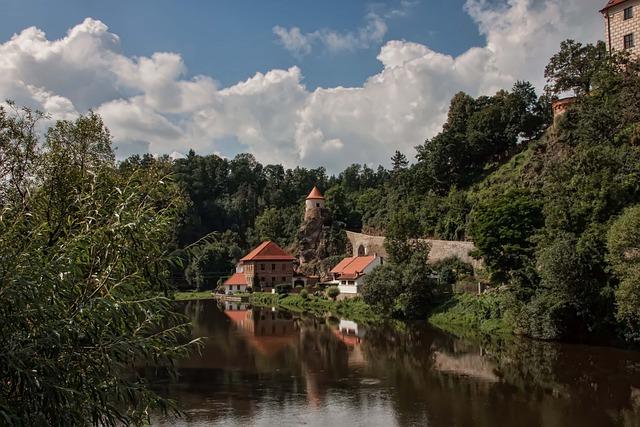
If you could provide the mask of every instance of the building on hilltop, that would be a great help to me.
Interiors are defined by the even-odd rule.
[[[556,124],[559,118],[568,110],[570,106],[574,104],[577,98],[573,96],[569,97],[558,99],[554,100],[552,103],[553,123]]]
[[[633,55],[637,55],[640,51],[636,38],[640,36],[640,0],[608,0],[604,8],[599,11],[604,15],[605,25],[605,41],[609,52],[616,50],[620,51],[624,50],[629,52]],[[553,101],[552,105],[554,124],[557,122],[558,118],[564,114],[572,104],[576,101],[576,97],[568,97],[559,99]]]
[[[250,288],[257,290],[269,291],[277,285],[284,284],[292,286],[295,268],[295,264],[296,258],[290,255],[276,244],[269,241],[265,241],[242,258],[238,264],[236,273],[224,282],[225,293],[243,292]]]
[[[323,219],[326,215],[325,198],[315,185],[307,197],[305,203],[305,214],[304,218],[306,222],[307,221],[317,219]]]
[[[618,50],[628,50],[632,55],[637,55],[639,51],[638,43],[639,41],[635,39],[640,35],[640,0],[608,0],[604,8],[599,11],[603,14],[605,21],[605,40],[609,51]]]

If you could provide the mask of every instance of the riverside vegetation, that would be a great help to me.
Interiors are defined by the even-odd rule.
[[[310,306],[411,319],[432,315],[433,322],[494,332],[508,329],[537,338],[571,340],[607,337],[634,344],[640,340],[640,91],[639,64],[621,55],[608,56],[604,44],[584,45],[567,40],[545,70],[550,85],[540,98],[529,83],[517,82],[511,90],[474,98],[460,92],[453,99],[442,132],[418,147],[413,165],[399,151],[393,156],[391,169],[352,165],[336,176],[328,176],[325,170],[262,165],[247,153],[229,159],[192,153],[173,162],[168,157],[134,156],[116,164],[109,133],[98,116],[92,113],[71,121],[57,121],[42,136],[36,131],[41,114],[10,105],[0,109],[0,327],[4,345],[0,351],[0,418],[16,425],[143,424],[153,409],[169,410],[172,404],[156,395],[135,366],[167,366],[198,344],[185,341],[189,324],[172,310],[171,285],[201,290],[229,274],[242,253],[261,240],[271,239],[283,246],[294,246],[302,216],[303,197],[314,184],[323,190],[334,219],[328,263],[348,253],[343,229],[386,234],[389,261],[368,275],[362,301],[339,303],[308,296],[276,297],[292,308]],[[486,264],[485,276],[470,278],[468,267],[453,259],[432,267],[425,263],[429,247],[419,243],[420,236],[454,240],[473,239]],[[467,280],[486,280],[494,289],[483,297],[459,296],[452,300],[452,283]],[[578,95],[575,104],[551,127],[550,98],[571,89]]]

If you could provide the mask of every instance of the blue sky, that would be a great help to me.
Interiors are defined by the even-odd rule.
[[[602,39],[604,28],[599,11],[604,0],[395,0],[384,2],[357,0],[237,0],[233,1],[161,0],[0,0],[0,98],[46,111],[54,119],[73,119],[91,109],[100,114],[111,133],[118,158],[142,152],[180,156],[192,149],[201,154],[215,153],[228,157],[248,151],[263,163],[279,163],[289,166],[324,167],[334,173],[353,163],[389,166],[390,157],[396,149],[413,158],[417,146],[438,133],[446,119],[450,98],[461,90],[473,96],[490,95],[521,80],[530,80],[539,91],[544,87],[543,69],[562,41],[569,38],[585,42]]]
[[[123,53],[130,56],[149,55],[158,51],[180,52],[188,69],[189,75],[204,74],[211,76],[226,86],[248,78],[256,72],[299,65],[304,71],[304,81],[309,88],[361,85],[365,79],[380,70],[381,66],[376,57],[381,43],[374,43],[368,48],[334,54],[318,48],[310,54],[300,58],[283,49],[273,31],[274,26],[292,27],[297,26],[308,32],[324,28],[347,32],[361,26],[368,12],[375,11],[382,15],[403,7],[400,1],[375,2],[356,0],[242,0],[226,1],[185,0],[181,1],[165,0],[2,0],[9,5],[0,16],[0,40],[5,40],[26,27],[35,26],[46,32],[49,39],[64,37],[68,29],[90,17],[101,20],[114,33],[121,37]],[[405,16],[385,18],[388,29],[383,40],[409,40],[427,45],[440,52],[457,55],[474,46],[481,46],[484,42],[477,26],[463,9],[464,0],[417,0],[407,7]]]

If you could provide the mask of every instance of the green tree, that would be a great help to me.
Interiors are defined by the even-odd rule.
[[[612,225],[607,236],[608,259],[611,264],[616,277],[620,280],[620,284],[616,292],[617,314],[618,319],[624,323],[634,339],[640,339],[640,205],[636,205],[625,210]]]
[[[419,240],[421,236],[421,227],[417,216],[414,211],[406,207],[397,207],[396,211],[392,213],[386,228],[386,236],[384,244],[390,262],[399,265],[408,261],[416,251],[424,250],[425,243]]]
[[[333,300],[334,300],[339,296],[340,292],[339,288],[336,286],[332,286],[327,289],[327,296]]]
[[[545,69],[544,75],[547,80],[547,85],[545,89],[550,94],[557,95],[569,91],[573,91],[578,96],[589,94],[592,89],[596,75],[607,59],[607,50],[604,42],[599,41],[594,45],[590,44],[584,45],[573,40],[566,40],[561,43],[559,52],[553,55]]]
[[[367,275],[361,290],[363,300],[368,304],[378,309],[383,313],[388,315],[392,314],[397,299],[402,291],[402,285],[401,281],[402,275],[401,271],[394,265],[388,263],[377,267]]]
[[[208,243],[194,250],[192,258],[185,272],[186,279],[191,286],[199,290],[207,287],[207,282],[211,285],[215,284],[220,278],[228,276],[233,272],[235,264],[239,259],[242,251],[236,243],[222,240]]]
[[[397,173],[407,168],[409,164],[407,157],[402,153],[399,151],[397,149],[391,159],[392,165],[392,172]]]
[[[4,342],[0,353],[0,416],[8,425],[126,425],[147,423],[150,410],[167,410],[169,403],[157,395],[135,367],[150,365],[172,366],[172,360],[185,354],[191,346],[184,341],[189,326],[172,309],[170,300],[162,295],[168,285],[171,245],[177,217],[185,209],[181,193],[162,167],[134,167],[123,173],[116,168],[108,134],[97,114],[82,116],[75,121],[57,122],[47,133],[41,152],[30,148],[37,115],[27,112],[17,117],[0,108],[1,158],[26,166],[25,173],[10,180],[5,170],[0,178],[0,186],[12,195],[0,207],[0,243],[2,250],[0,270],[0,332]]]
[[[531,259],[535,248],[531,240],[534,233],[543,226],[542,205],[529,190],[510,189],[503,194],[483,199],[478,203],[472,212],[471,231],[476,246],[483,257],[492,276],[493,281],[497,283],[504,283],[525,268]]]
[[[255,228],[260,240],[262,241],[269,240],[283,245],[283,239],[285,236],[285,222],[281,212],[275,208],[268,208],[257,217],[255,223]]]

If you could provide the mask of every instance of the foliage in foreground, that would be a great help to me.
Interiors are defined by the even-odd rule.
[[[183,318],[173,313],[170,299],[165,298],[170,260],[167,254],[176,219],[183,207],[183,201],[177,188],[167,176],[167,168],[159,164],[144,170],[132,168],[124,172],[116,168],[108,132],[97,115],[80,116],[75,122],[61,121],[49,129],[42,146],[34,130],[40,116],[28,110],[20,111],[0,108],[0,311],[0,379],[0,420],[9,425],[137,425],[146,422],[152,410],[167,410],[171,404],[150,390],[147,380],[138,374],[137,368],[149,365],[171,367],[174,359],[186,354],[191,345],[182,341],[188,330]]]

